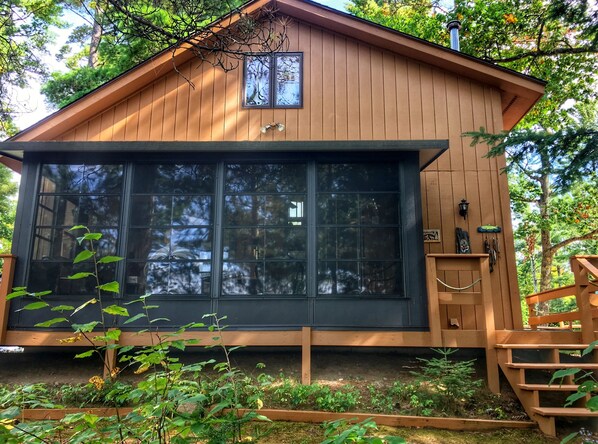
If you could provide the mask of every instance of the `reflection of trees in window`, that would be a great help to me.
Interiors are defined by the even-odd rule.
[[[306,164],[272,164],[262,165],[230,164],[226,166],[223,226],[223,246],[222,293],[226,295],[306,295],[305,279],[307,238],[304,208],[306,200]]]
[[[95,245],[99,255],[115,255],[119,235],[118,228],[120,222],[123,181],[123,165],[86,165],[42,164],[31,267],[29,274],[29,289],[36,291],[50,289],[58,295],[93,293],[94,288],[90,280],[71,281],[59,278],[81,271],[91,271],[88,263],[72,264],[72,260],[83,249],[76,241],[76,237],[79,233],[68,231],[73,225],[84,225],[103,234],[103,238]],[[100,266],[100,274],[106,277],[110,280],[114,279],[115,264]]]
[[[134,294],[152,293],[159,294],[198,294],[209,295],[210,289],[213,227],[213,212],[215,169],[213,165],[189,165],[136,165],[133,179],[133,193],[131,199],[131,214],[127,255],[127,271],[126,282],[127,293]]]
[[[276,107],[289,108],[302,106],[302,53],[279,53],[271,55],[253,55],[245,58],[244,69],[243,106],[248,107],[259,107],[263,108]]]
[[[317,223],[318,294],[373,294],[394,295],[402,293],[402,278],[398,181],[398,166],[394,164],[318,164]]]

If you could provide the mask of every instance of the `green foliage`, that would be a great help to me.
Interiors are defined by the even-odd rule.
[[[325,440],[320,444],[345,444],[349,443],[362,444],[405,444],[406,442],[403,438],[394,436],[384,436],[386,437],[370,436],[378,430],[376,423],[371,419],[367,419],[357,424],[349,425],[347,420],[342,419],[324,423],[325,431]]]
[[[353,386],[348,384],[337,390],[332,390],[330,387],[319,384],[303,385],[281,375],[281,381],[272,391],[275,402],[289,404],[293,408],[314,408],[319,410],[337,412],[345,412],[355,409],[360,403],[361,396],[358,390]]]
[[[424,383],[433,389],[435,403],[448,411],[454,411],[458,410],[460,406],[466,406],[472,399],[476,392],[482,386],[482,380],[474,380],[475,373],[474,364],[475,360],[449,360],[449,356],[459,350],[456,349],[432,349],[436,352],[441,355],[440,359],[435,357],[430,359],[418,358],[423,364],[421,371],[414,373],[419,383]]]
[[[18,185],[12,181],[12,171],[3,165],[0,165],[0,253],[9,253],[11,248],[11,244],[14,226],[16,207],[16,196],[18,189]],[[0,88],[0,107],[2,106],[1,87]],[[2,135],[2,130],[0,126],[0,138]],[[0,73],[0,84],[2,77]],[[0,120],[2,120],[1,115]],[[1,65],[0,72],[1,74]]]

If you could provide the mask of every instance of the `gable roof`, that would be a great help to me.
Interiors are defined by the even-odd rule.
[[[253,13],[266,6],[273,6],[280,13],[343,35],[353,38],[444,70],[497,88],[501,95],[504,129],[509,130],[520,120],[543,95],[545,82],[490,63],[485,61],[367,21],[308,0],[251,0],[242,6],[242,13]],[[192,52],[183,47],[172,53],[171,49],[165,50],[101,86],[93,91],[14,136],[8,140],[21,142],[50,140],[64,132],[65,128],[72,128],[125,98],[171,70],[174,64],[184,63],[193,57]],[[238,12],[222,18],[233,24],[239,17]]]

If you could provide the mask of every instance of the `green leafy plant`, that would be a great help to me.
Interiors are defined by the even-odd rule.
[[[31,422],[14,424],[22,408],[39,407],[56,407],[44,386],[19,387],[19,393],[10,394],[16,402],[6,402],[0,416],[0,442],[56,442],[67,429],[69,443],[112,443],[116,442],[181,443],[204,441],[211,443],[237,443],[244,440],[242,426],[255,419],[268,420],[251,409],[241,415],[240,408],[261,406],[261,388],[250,388],[250,380],[232,366],[230,355],[235,349],[226,347],[222,339],[223,318],[212,314],[203,315],[210,323],[190,323],[173,332],[162,333],[152,325],[159,320],[150,316],[151,310],[158,307],[148,302],[150,295],[144,295],[124,305],[106,304],[104,298],[105,294],[120,294],[119,282],[99,282],[99,265],[117,262],[123,259],[116,256],[98,257],[95,245],[102,237],[102,233],[93,233],[84,226],[76,226],[70,230],[82,230],[84,234],[76,239],[84,249],[74,258],[73,263],[88,263],[88,270],[66,277],[70,280],[93,279],[95,294],[78,306],[53,305],[48,292],[30,292],[24,287],[16,288],[7,298],[29,298],[21,310],[49,310],[53,317],[35,326],[46,328],[65,323],[72,325],[73,335],[64,342],[88,344],[89,349],[74,356],[79,359],[97,355],[102,361],[109,377],[93,376],[87,385],[62,390],[61,397],[69,402],[98,403],[117,408],[114,417],[102,417],[86,412],[68,415],[60,422]],[[205,328],[213,334],[213,342],[206,347],[220,347],[225,359],[222,363],[211,359],[191,364],[184,364],[170,352],[185,350],[188,345],[196,344],[197,340],[180,338],[190,328]],[[144,318],[151,328],[139,332],[149,334],[151,345],[135,349],[131,346],[122,346],[118,343],[121,333],[120,328],[109,328],[108,316],[122,317],[122,326]],[[133,387],[116,381],[119,372],[129,367],[144,378]],[[74,315],[91,307],[98,307],[99,319],[79,325],[71,320]],[[116,350],[120,368],[113,368],[104,356],[107,350]],[[123,405],[133,406],[132,412],[123,416],[118,408]],[[216,376],[206,376],[207,368],[215,370]],[[10,395],[2,391],[0,395],[4,398]],[[140,310],[134,315],[129,310]]]
[[[372,436],[370,435],[378,430],[376,423],[371,419],[367,419],[357,424],[349,425],[347,420],[343,419],[324,423],[325,431],[325,440],[320,444],[343,444],[347,443],[364,444],[407,444],[403,438],[394,436],[388,436],[382,437]]]

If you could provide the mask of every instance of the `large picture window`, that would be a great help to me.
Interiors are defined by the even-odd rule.
[[[246,57],[244,65],[243,106],[250,108],[298,108],[302,107],[303,70],[302,53],[278,53],[270,55],[255,55]]]
[[[227,316],[230,327],[290,327],[307,326],[338,328],[416,328],[426,324],[422,271],[423,250],[416,203],[419,191],[417,152],[385,157],[373,163],[371,155],[302,153],[298,155],[269,154],[267,160],[257,161],[255,155],[206,155],[198,163],[190,155],[174,154],[170,163],[161,157],[107,164],[39,164],[35,210],[30,216],[34,226],[25,284],[33,291],[51,290],[62,303],[74,305],[96,290],[91,280],[68,280],[60,278],[83,270],[89,263],[71,264],[81,248],[69,227],[82,224],[104,235],[97,247],[100,255],[118,255],[127,260],[100,266],[100,281],[119,280],[121,292],[114,300],[126,302],[151,293],[160,309],[152,314],[162,319],[162,327],[173,327],[200,319],[204,313],[214,312]],[[30,327],[35,324],[31,314],[20,311],[18,325]],[[139,328],[141,320],[121,328]]]

